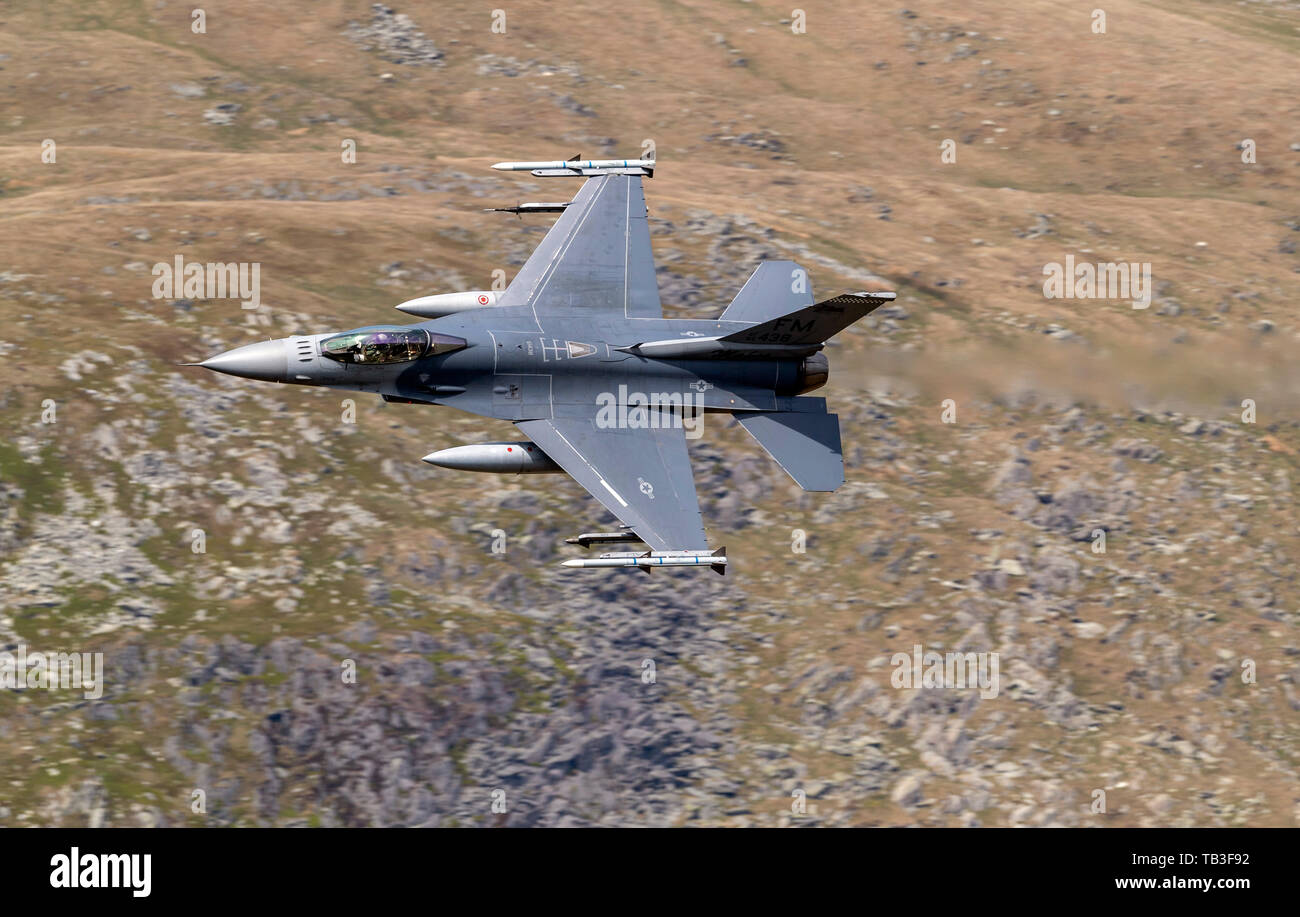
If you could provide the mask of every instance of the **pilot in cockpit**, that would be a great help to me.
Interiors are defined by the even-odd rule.
[[[467,344],[463,338],[433,333],[417,328],[363,329],[333,336],[321,341],[321,352],[324,356],[344,363],[367,364],[388,364],[412,361],[426,354],[439,354],[464,348]]]

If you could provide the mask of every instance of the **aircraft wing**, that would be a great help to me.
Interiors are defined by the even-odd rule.
[[[603,429],[597,426],[594,408],[591,417],[526,420],[517,422],[517,427],[653,550],[708,550],[683,428]]]
[[[662,318],[641,178],[627,175],[607,174],[590,177],[584,184],[499,299],[498,306],[532,306],[537,315],[612,313],[634,318]]]

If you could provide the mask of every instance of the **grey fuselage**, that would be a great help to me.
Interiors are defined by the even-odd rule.
[[[794,396],[815,386],[806,384],[805,358],[655,360],[616,349],[648,341],[713,337],[743,330],[752,323],[714,320],[628,318],[596,314],[537,316],[531,306],[486,307],[406,326],[463,338],[467,347],[402,363],[370,365],[338,362],[320,354],[319,341],[332,335],[297,336],[286,339],[288,370],[283,381],[377,393],[391,399],[445,405],[471,413],[511,421],[558,417],[589,410],[602,396],[625,404],[628,397],[690,396],[686,403],[706,412],[790,410]]]

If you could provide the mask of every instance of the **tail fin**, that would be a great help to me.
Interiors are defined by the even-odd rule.
[[[805,491],[834,491],[844,483],[844,472],[838,416],[834,414],[798,412],[748,412],[735,414],[736,419]]]
[[[896,294],[892,292],[859,292],[843,294],[762,322],[749,328],[723,336],[719,340],[726,343],[757,345],[819,345],[882,305],[895,300]]]
[[[718,320],[722,321],[764,322],[808,306],[814,302],[807,271],[793,261],[762,261]]]

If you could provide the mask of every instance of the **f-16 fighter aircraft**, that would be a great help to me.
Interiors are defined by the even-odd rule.
[[[509,212],[561,212],[548,233],[506,290],[431,295],[396,306],[426,320],[414,325],[375,325],[338,333],[310,334],[244,345],[196,364],[211,370],[252,379],[379,393],[386,401],[446,406],[515,423],[525,440],[458,446],[424,456],[424,462],[453,469],[509,473],[567,472],[624,525],[619,531],[583,533],[570,543],[642,542],[647,548],[565,561],[565,566],[599,567],[706,566],[725,573],[726,550],[708,548],[685,439],[702,414],[731,414],[804,490],[833,492],[844,480],[838,416],[827,412],[825,399],[805,396],[829,378],[823,342],[896,296],[891,292],[853,292],[815,303],[806,272],[792,261],[764,261],[717,320],[663,318],[655,274],[641,178],[654,174],[648,159],[498,164],[499,169],[587,179],[571,201],[519,206]]]

